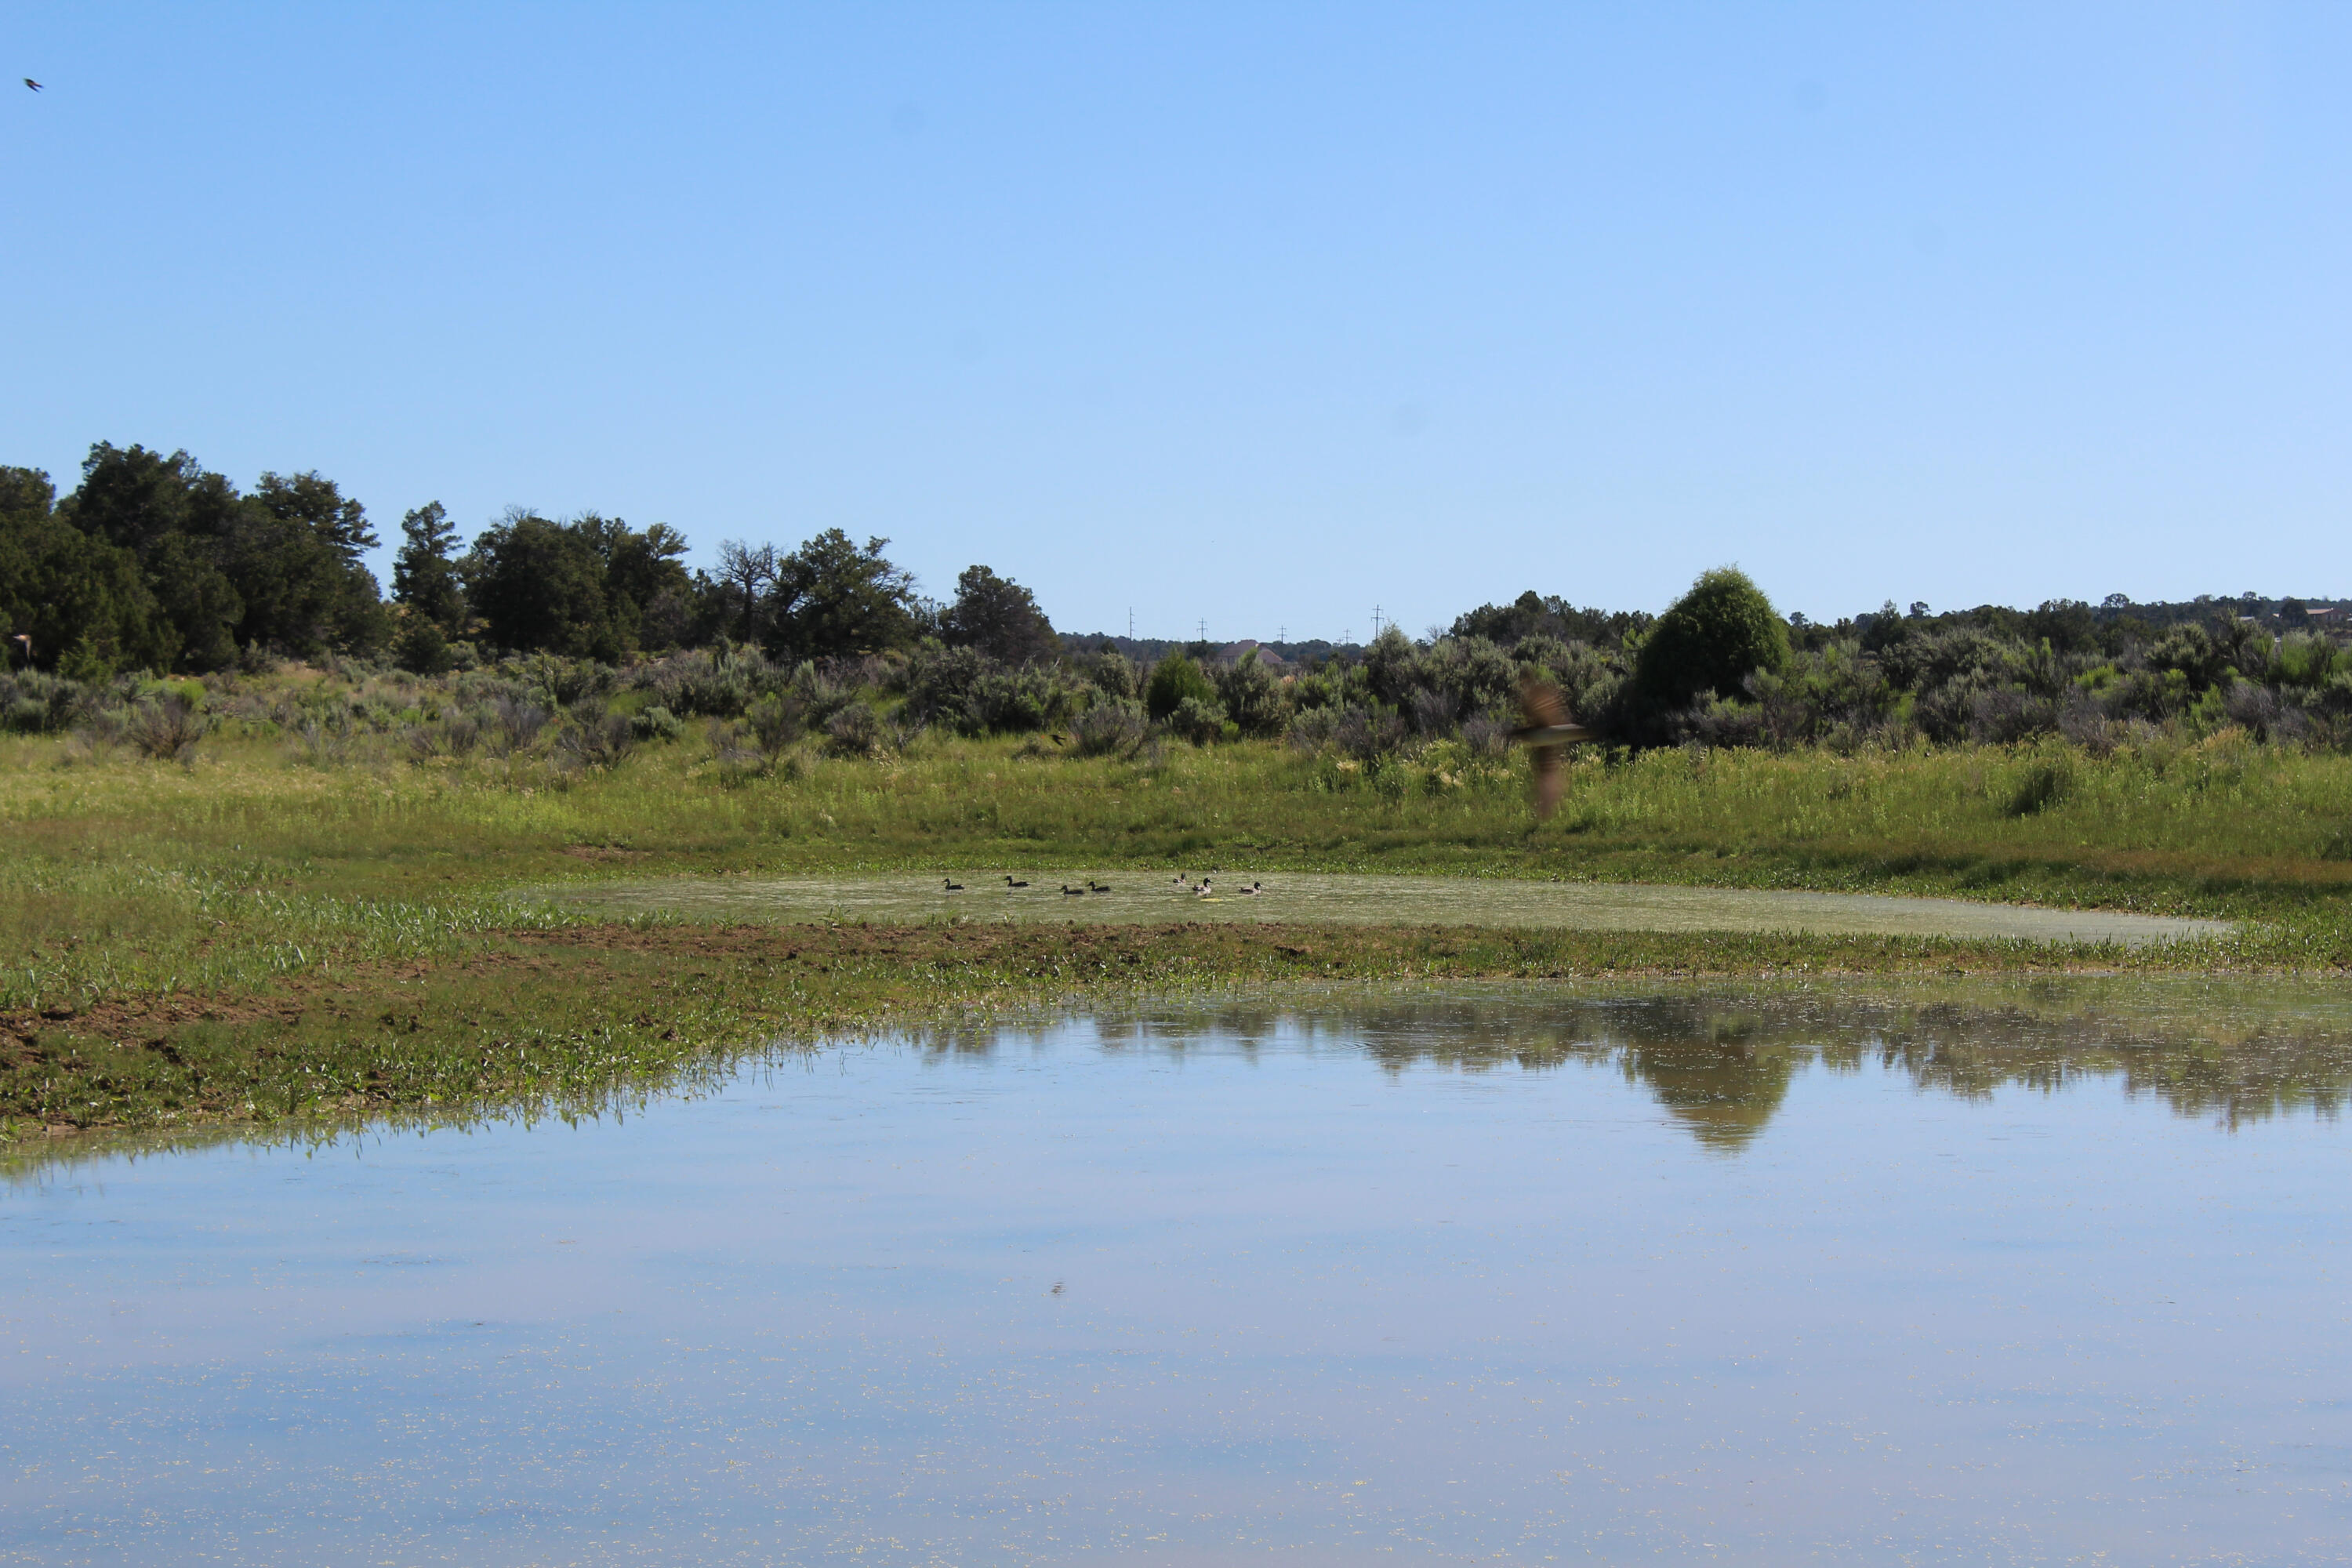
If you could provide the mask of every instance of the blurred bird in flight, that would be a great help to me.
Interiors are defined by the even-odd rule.
[[[1563,763],[1566,746],[1599,738],[1591,731],[1574,722],[1560,692],[1555,688],[1528,675],[1522,678],[1519,691],[1525,724],[1511,732],[1513,740],[1529,748],[1532,771],[1533,805],[1538,818],[1548,817],[1558,805],[1564,784]]]
[[[37,92],[43,89],[43,84],[28,77],[22,79],[25,85],[30,89]]]

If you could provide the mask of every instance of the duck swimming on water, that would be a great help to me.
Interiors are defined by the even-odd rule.
[[[965,890],[964,886],[957,883],[950,879],[945,880],[944,891],[950,892]]]
[[[1086,896],[1086,889],[1073,889],[1065,884],[1059,889],[1064,896]]]
[[[1008,874],[1004,879],[1009,889],[1026,889],[1030,884],[1024,880],[1017,880]]]

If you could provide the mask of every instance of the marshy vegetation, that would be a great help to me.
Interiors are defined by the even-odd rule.
[[[1061,987],[1240,983],[1297,974],[1670,973],[2105,964],[2337,970],[2352,961],[2352,653],[2336,643],[2331,606],[2252,600],[1869,614],[1826,626],[1780,615],[1742,575],[1710,572],[1662,616],[1594,611],[1528,593],[1415,641],[1391,627],[1368,645],[1174,645],[1056,634],[1021,585],[975,564],[938,604],[870,542],[824,532],[789,553],[729,542],[712,573],[688,573],[676,530],[510,513],[464,549],[437,505],[409,512],[387,604],[358,559],[373,539],[360,508],[315,473],[237,489],[187,457],[100,446],[68,497],[29,470],[0,471],[0,605],[15,649],[0,687],[0,1040],[11,1052],[0,1116],[68,1125],[506,1092],[549,1063],[635,1072],[755,1029],[835,1027]],[[1086,932],[1033,931],[977,967],[954,925],[919,928],[929,966],[829,964],[781,984],[771,956],[719,955],[690,973],[611,956],[660,926],[516,900],[514,889],[614,876],[948,869],[992,875],[1049,867],[1405,871],[1945,894],[2245,920],[2240,935],[2187,956],[1957,942],[1439,930],[1147,933],[1140,957],[1096,962]],[[1535,823],[1511,730],[1523,679],[1552,682],[1604,740],[1574,754],[1557,817]]]

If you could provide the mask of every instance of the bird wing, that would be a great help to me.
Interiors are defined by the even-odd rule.
[[[1567,725],[1572,722],[1566,703],[1557,689],[1529,674],[1522,677],[1519,691],[1522,710],[1529,728],[1549,728]]]
[[[1529,674],[1522,677],[1519,694],[1526,724],[1520,737],[1529,750],[1533,805],[1538,819],[1548,818],[1557,807],[1564,789],[1563,742],[1589,738],[1573,721],[1564,700],[1557,689]]]
[[[30,78],[26,78],[22,80],[29,89],[37,91],[43,90],[43,84]]]

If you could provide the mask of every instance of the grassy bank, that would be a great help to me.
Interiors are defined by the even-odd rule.
[[[12,1128],[131,1124],[167,1116],[255,1118],[509,1096],[563,1097],[686,1068],[710,1050],[769,1033],[855,1028],[916,1012],[1070,989],[1254,983],[1298,976],[1861,971],[2103,963],[2332,971],[2352,963],[2352,758],[2254,744],[2231,731],[2195,743],[2159,741],[2096,756],[2059,745],[1867,753],[1672,752],[1577,763],[1559,816],[1537,826],[1525,807],[1523,763],[1442,742],[1371,770],[1269,744],[1169,749],[1156,760],[1068,759],[1034,742],[938,741],[879,761],[794,754],[765,776],[735,770],[695,737],[646,745],[603,770],[549,757],[420,755],[385,744],[331,755],[265,733],[210,736],[186,766],[54,738],[0,741],[0,1041],[11,1050],[0,1105]],[[884,935],[927,945],[882,958],[844,946],[828,964],[775,955],[867,940],[841,933],[746,930],[737,946],[692,957],[697,932],[520,908],[504,894],[516,886],[660,873],[925,868],[986,873],[1052,864],[1431,872],[1929,893],[2238,918],[2252,923],[2233,942],[2131,956],[1946,942],[1411,931],[986,931],[942,926]]]
[[[655,1084],[775,1040],[931,1026],[1043,1002],[1334,980],[1733,978],[1746,976],[2026,974],[2072,969],[2171,968],[2181,952],[1916,939],[1735,934],[1698,942],[1667,933],[1311,926],[1023,927],[945,921],[918,926],[603,925],[477,935],[430,960],[323,964],[248,992],[155,994],[0,1016],[0,1133],[16,1138],[96,1128],[310,1118],[365,1119],[500,1102],[558,1111],[593,1105],[627,1087]]]

